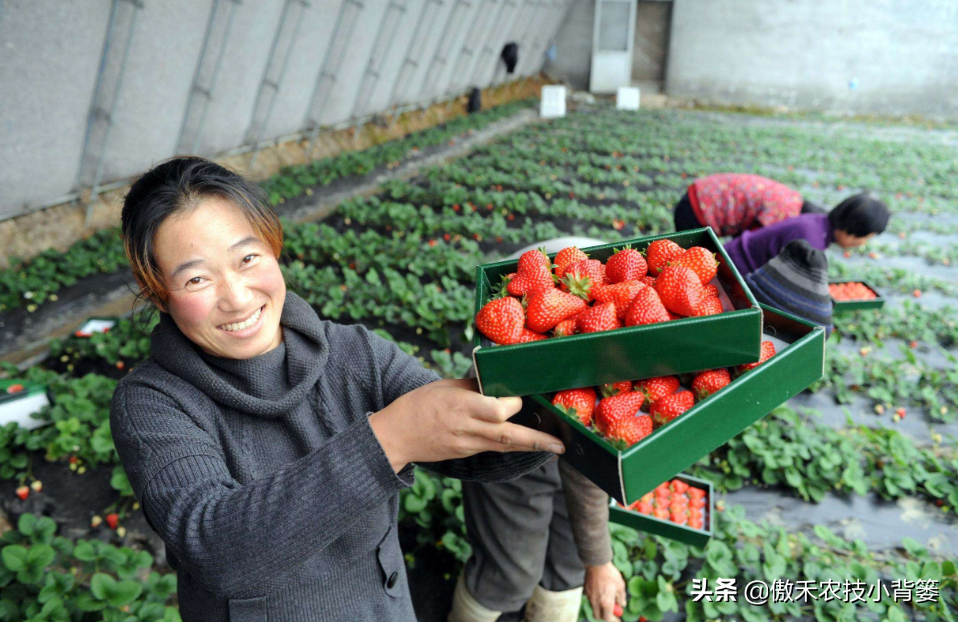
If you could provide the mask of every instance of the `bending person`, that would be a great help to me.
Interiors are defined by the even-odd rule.
[[[223,620],[242,622],[301,622],[359,620],[415,621],[397,529],[399,491],[414,484],[413,462],[454,478],[499,481],[516,477],[543,464],[563,449],[559,439],[506,421],[521,408],[521,398],[487,398],[476,392],[476,380],[443,380],[396,346],[359,325],[342,325],[321,319],[305,300],[287,289],[279,263],[284,231],[259,186],[208,160],[190,157],[170,159],[147,172],[131,188],[122,209],[122,234],[128,259],[143,295],[162,313],[151,337],[151,356],[118,383],[112,400],[110,422],[116,448],[147,521],[165,542],[170,565],[177,571],[179,611],[184,622]]]
[[[848,198],[826,214],[804,214],[755,231],[746,231],[723,246],[739,271],[744,275],[759,269],[779,253],[791,240],[804,239],[814,248],[824,251],[833,242],[845,250],[865,245],[872,238],[885,230],[890,216],[886,204],[868,194],[859,194]]]
[[[825,327],[826,335],[833,330],[833,307],[828,288],[828,263],[824,252],[814,248],[803,238],[788,243],[779,254],[762,267],[745,277],[750,290],[759,302],[784,311]]]

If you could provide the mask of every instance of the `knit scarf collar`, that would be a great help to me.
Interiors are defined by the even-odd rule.
[[[321,321],[313,308],[297,294],[287,290],[280,320],[283,330],[284,347],[244,360],[213,356],[204,352],[183,334],[169,314],[160,312],[160,320],[151,335],[151,352],[154,359],[161,367],[191,383],[219,404],[258,417],[275,418],[285,415],[302,402],[317,382],[324,368],[329,352],[328,342]],[[271,399],[265,389],[263,379],[274,378],[281,372],[285,372],[288,389]],[[285,350],[285,365],[282,357],[283,353],[275,350]]]

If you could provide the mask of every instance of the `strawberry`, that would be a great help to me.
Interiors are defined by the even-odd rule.
[[[652,276],[648,275],[637,279],[648,286],[654,287],[656,282],[656,278]]]
[[[536,272],[541,267],[551,271],[552,263],[543,248],[527,251],[520,256],[517,265],[517,274]]]
[[[690,518],[688,524],[689,527],[691,528],[700,530],[703,529],[703,522],[701,518],[695,519]]]
[[[715,254],[703,247],[692,247],[685,251],[680,255],[671,260],[670,265],[682,266],[689,268],[695,272],[698,276],[702,285],[708,284],[715,278],[718,268],[718,264]]]
[[[716,297],[707,296],[702,298],[692,311],[692,316],[697,317],[701,317],[719,314],[724,311],[721,301]]]
[[[606,275],[609,282],[614,284],[629,281],[636,280],[647,275],[648,269],[647,262],[640,252],[627,245],[622,249],[615,249],[612,257],[610,257],[606,263]]]
[[[688,495],[689,495],[691,499],[704,499],[706,495],[706,491],[702,489],[694,487],[690,487],[688,491]]]
[[[595,411],[595,426],[601,433],[606,434],[619,419],[635,416],[639,411],[644,400],[642,393],[632,392],[627,392],[603,398],[598,404]]]
[[[688,521],[688,516],[686,512],[672,512],[670,516],[671,521],[677,524],[686,524]]]
[[[558,278],[564,276],[566,267],[572,264],[583,260],[588,259],[588,254],[574,246],[560,250],[557,254],[554,261],[555,267],[555,273]]]
[[[42,483],[40,480],[36,480],[30,484],[30,487],[34,492],[38,493],[42,491],[42,487],[43,487]]]
[[[671,486],[672,490],[680,495],[685,495],[690,487],[689,485],[681,480],[677,479],[672,479]]]
[[[718,288],[713,284],[709,283],[704,285],[703,284],[703,289],[705,296],[710,297],[718,297],[719,293]]]
[[[668,311],[663,304],[656,291],[653,287],[644,287],[635,297],[624,318],[626,326],[633,326],[650,324],[669,321]]]
[[[639,501],[636,505],[636,511],[647,515],[653,513],[653,506],[651,502],[645,502]]]
[[[476,316],[476,327],[484,335],[492,341],[498,344],[511,344],[518,343],[525,325],[525,315],[521,304],[516,298],[506,297],[493,299],[485,305]]]
[[[665,267],[657,280],[655,288],[664,306],[670,311],[683,316],[690,316],[703,296],[702,286],[696,273],[687,267],[669,265]]]
[[[657,426],[661,426],[671,421],[694,406],[694,395],[689,391],[681,391],[659,399],[652,403],[650,409],[650,413]]]
[[[704,399],[720,390],[729,384],[731,380],[729,373],[724,367],[718,369],[706,371],[697,375],[694,379],[691,386],[693,392],[700,400]]]
[[[15,494],[22,500],[26,500],[29,495],[30,491],[29,487],[24,485],[19,487],[15,490]]]
[[[597,304],[583,313],[578,317],[577,328],[580,333],[586,333],[597,332],[616,329],[622,327],[616,315],[615,304],[610,302]]]
[[[624,612],[624,611],[621,606],[617,603],[614,604],[613,612],[613,616],[621,618]]]
[[[526,328],[523,328],[519,336],[517,343],[527,343],[529,342],[547,339],[547,336],[530,330]]]
[[[675,376],[665,376],[650,378],[638,381],[635,385],[635,390],[642,392],[649,404],[675,392],[680,387],[680,380]]]
[[[602,396],[607,397],[621,393],[631,392],[633,390],[631,381],[621,381],[619,382],[602,384]]]
[[[587,308],[587,304],[582,298],[554,288],[550,288],[532,294],[527,300],[526,309],[526,328],[539,333],[544,333],[552,329],[560,322],[581,313]]]
[[[668,520],[670,514],[668,508],[656,508],[653,513],[656,518],[663,520]]]
[[[605,285],[606,279],[603,264],[597,260],[586,259],[569,265],[566,269],[563,277],[559,280],[561,289],[579,296],[589,301],[593,300],[591,290],[598,285]]]
[[[98,527],[102,523],[103,519],[98,515],[94,515],[91,520],[91,527],[94,528]]]
[[[554,288],[555,283],[550,269],[540,266],[536,266],[523,272],[517,272],[515,277],[508,281],[506,288],[509,294],[515,296],[521,296],[543,290]]]
[[[646,287],[644,284],[636,280],[622,282],[603,285],[598,285],[592,288],[591,292],[596,302],[611,302],[615,305],[617,317],[620,321],[624,319],[625,315],[639,291]]]
[[[619,419],[615,420],[608,426],[606,434],[610,440],[617,442],[620,441],[627,447],[631,446],[652,433],[653,427],[652,419],[647,415],[642,414],[634,416],[626,416]]]
[[[694,498],[690,500],[689,504],[690,508],[700,510],[705,507],[706,501],[704,497]]]
[[[683,316],[674,313],[670,311],[668,311],[669,321],[683,319]]]
[[[595,391],[590,387],[573,389],[558,392],[553,398],[552,403],[565,413],[578,418],[583,425],[587,426],[591,425],[593,417],[597,397]]]
[[[770,341],[765,340],[761,344],[761,348],[760,361],[736,366],[736,371],[740,373],[753,369],[776,354],[774,344]]]
[[[649,245],[646,251],[646,257],[650,274],[657,277],[666,264],[685,252],[683,248],[674,242],[670,240],[663,239],[654,241]]]
[[[577,316],[573,317],[558,323],[553,331],[555,337],[559,337],[572,335],[577,332],[577,325],[578,323]]]
[[[105,520],[108,526],[112,529],[116,529],[118,525],[119,518],[118,514],[114,513],[110,513],[105,516]]]

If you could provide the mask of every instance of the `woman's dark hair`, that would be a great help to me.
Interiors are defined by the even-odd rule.
[[[139,178],[131,187],[125,198],[121,216],[121,229],[125,252],[140,289],[140,294],[153,302],[160,301],[166,304],[168,300],[168,291],[156,261],[154,250],[155,236],[160,226],[170,215],[197,208],[204,199],[217,197],[227,201],[242,212],[253,229],[279,259],[283,243],[283,230],[278,218],[270,205],[268,196],[258,185],[214,162],[198,157],[175,157],[157,165]]]
[[[879,234],[883,232],[889,220],[889,211],[886,205],[869,193],[860,193],[845,199],[830,211],[828,215],[832,230],[840,230],[857,237],[863,237],[873,233]]]

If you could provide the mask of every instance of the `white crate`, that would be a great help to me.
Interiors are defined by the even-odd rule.
[[[616,109],[621,110],[639,110],[640,104],[640,89],[636,87],[619,87],[617,91],[616,102]]]
[[[546,85],[541,88],[540,116],[543,118],[553,118],[564,117],[566,113],[566,87],[559,85]]]

